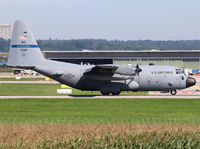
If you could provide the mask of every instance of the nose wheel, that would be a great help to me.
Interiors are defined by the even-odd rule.
[[[177,93],[178,92],[174,89],[175,90],[171,90],[170,93],[172,95],[176,95]]]

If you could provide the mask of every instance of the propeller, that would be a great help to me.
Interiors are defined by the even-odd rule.
[[[139,67],[138,63],[136,66],[135,72],[137,75],[143,70]]]

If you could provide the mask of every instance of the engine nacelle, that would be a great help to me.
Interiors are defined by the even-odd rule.
[[[129,65],[125,66],[120,66],[115,72],[116,74],[127,75],[134,75],[139,74],[142,70],[143,69],[139,68],[139,65],[135,66]]]
[[[128,86],[131,90],[135,90],[139,88],[139,84],[135,81],[132,81],[128,82],[127,86],[128,84]]]
[[[118,68],[115,72],[116,74],[125,75],[135,75],[136,73],[135,72],[136,68],[129,66],[122,66]]]

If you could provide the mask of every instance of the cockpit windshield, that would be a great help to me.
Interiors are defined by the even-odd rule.
[[[182,69],[176,69],[176,74],[184,74],[184,70]]]

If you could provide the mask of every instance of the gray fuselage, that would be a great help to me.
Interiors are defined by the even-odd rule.
[[[109,80],[111,74],[93,74],[93,76],[88,76],[84,74],[86,70],[94,66],[90,65],[79,65],[60,62],[48,60],[45,60],[34,68],[34,70],[55,80],[63,84],[65,84],[77,89],[84,90],[88,90],[93,91],[100,90],[103,88],[120,88],[120,91],[131,91],[129,90],[136,91],[168,91],[174,89],[182,89],[186,88],[186,81],[187,77],[185,73],[180,68],[172,66],[139,66],[143,70],[137,75],[128,75],[112,74],[112,78],[122,78],[118,79]],[[127,67],[122,65],[118,67]],[[108,79],[105,78],[108,77]]]

